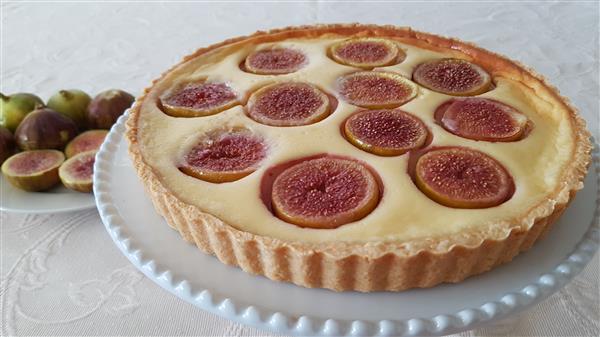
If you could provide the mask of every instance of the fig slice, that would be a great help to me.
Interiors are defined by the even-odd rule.
[[[444,103],[439,107],[442,111],[436,112],[440,117],[439,121],[444,128],[455,135],[469,139],[478,140],[500,142],[508,142],[518,140],[522,138],[527,128],[528,121],[527,117],[514,108],[510,106],[495,100],[484,98],[465,98],[452,100],[448,104]]]
[[[20,189],[32,192],[48,190],[56,185],[60,182],[58,173],[59,169],[65,158],[63,152],[56,150],[34,150],[21,152],[12,156],[5,161],[1,168],[5,178],[14,186]]]
[[[395,156],[403,154],[411,150],[422,147],[426,142],[428,135],[428,131],[424,123],[419,118],[400,110],[396,109],[394,110],[363,110],[355,113],[347,119],[344,125],[344,134],[350,143],[363,150],[381,156]]]
[[[79,153],[68,159],[59,167],[59,176],[64,186],[72,190],[85,193],[88,193],[92,191],[93,183],[93,168],[95,160],[96,150]]]
[[[165,113],[174,117],[196,117],[212,115],[230,108],[238,104],[238,96],[230,86],[225,83],[220,83],[205,82],[201,83],[189,83],[172,90],[159,100]]]
[[[230,131],[222,130],[218,130],[205,135],[188,153],[184,155],[183,162],[179,168],[184,173],[190,176],[206,181],[214,183],[220,183],[236,181],[250,174],[255,171],[260,163],[267,156],[267,147],[266,143],[262,137],[258,136],[247,130],[234,130]]]
[[[249,117],[262,124],[273,126],[296,126],[312,124],[322,120],[328,116],[330,112],[330,104],[329,97],[314,85],[308,83],[294,82],[286,82],[268,85],[258,90],[251,95],[247,105]]]
[[[417,66],[413,73],[413,80],[417,83],[431,90],[445,94],[457,96],[470,96],[477,95],[489,90],[491,87],[491,77],[484,69],[477,65],[468,61],[459,59],[445,58],[424,62]]]
[[[413,99],[417,94],[418,87],[409,80],[398,74],[385,72],[362,71],[345,75],[338,79],[338,90],[341,95],[348,103],[366,108],[379,109],[394,108],[404,104]]]
[[[391,65],[405,58],[404,53],[399,49],[395,43],[389,40],[378,38],[353,38],[334,44],[330,49],[330,54],[332,59],[337,62],[346,65],[360,68],[369,69]]]
[[[417,159],[415,171],[415,181],[420,190],[431,199],[442,205],[457,208],[487,208],[499,205],[509,199],[514,191],[514,183],[506,169],[497,161],[491,157],[479,151],[463,147],[444,147],[430,150]]]
[[[246,57],[244,64],[244,70],[253,73],[263,75],[276,75],[292,73],[301,69],[307,62],[307,58],[305,54],[297,50],[289,48],[273,48],[254,51]]]
[[[89,130],[80,134],[70,141],[65,148],[65,154],[67,158],[73,157],[76,154],[89,151],[98,150],[103,142],[105,138],[108,133],[108,130]]]
[[[275,215],[285,221],[298,226],[321,229],[332,229],[361,219],[367,215],[377,206],[379,199],[379,189],[377,181],[373,174],[366,166],[354,160],[327,156],[303,161],[284,170],[274,181],[272,192],[272,204]]]

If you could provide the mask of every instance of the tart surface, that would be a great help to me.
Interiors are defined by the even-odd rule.
[[[403,28],[361,25],[332,25],[284,29],[231,40],[200,50],[166,73],[149,88],[132,110],[127,132],[134,164],[157,209],[184,238],[197,244],[200,249],[218,256],[223,262],[238,265],[248,271],[310,287],[323,287],[339,290],[393,290],[429,286],[446,281],[457,281],[507,261],[532,244],[558,216],[581,185],[589,161],[590,141],[582,120],[563,98],[539,76],[510,60],[465,43]],[[292,161],[324,154],[346,157],[367,165],[377,176],[382,187],[377,205],[364,218],[333,228],[306,228],[283,220],[276,216],[262,192],[270,168]],[[514,109],[527,118],[527,129],[508,141],[477,140],[452,131],[436,117],[436,110],[446,102],[465,98],[430,89],[414,80],[415,70],[427,61],[458,59],[475,64],[490,75],[493,85],[482,92],[478,82],[477,97],[497,101]],[[360,110],[381,108],[377,106],[360,106],[341,90],[340,80],[365,71],[389,80],[401,77],[399,95],[408,94],[391,107],[417,118],[428,129],[429,139],[413,152],[384,157],[358,148],[343,135],[342,127],[347,119]],[[460,147],[483,153],[499,163],[514,183],[509,198],[496,205],[480,208],[449,207],[429,197],[415,181],[411,166],[419,152],[446,147]],[[251,172],[236,180],[218,183],[200,179],[181,170],[182,161],[204,135],[220,130],[241,130],[264,139],[267,153]],[[308,83],[321,94],[320,117],[308,122],[282,126],[263,123],[249,115],[247,104],[251,96],[269,85],[289,83]],[[213,114],[177,117],[165,112],[160,103],[172,90],[190,83],[223,83],[236,94],[235,105]],[[393,44],[402,58],[368,70],[331,57],[331,47],[360,38],[378,38]],[[279,72],[246,71],[243,65],[247,57],[263,50],[286,50],[304,55],[302,65]],[[413,270],[424,258],[428,263]]]

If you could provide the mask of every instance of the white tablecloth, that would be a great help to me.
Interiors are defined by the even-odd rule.
[[[93,94],[115,86],[137,94],[164,70],[195,49],[234,36],[248,34],[260,29],[311,23],[340,22],[364,22],[403,25],[468,40],[521,61],[542,73],[580,108],[596,138],[599,129],[598,43],[599,3],[532,3],[524,5],[513,3],[478,4],[473,2],[452,4],[432,3],[357,3],[299,2],[283,4],[271,3],[96,3],[2,3],[1,70],[1,90],[5,93],[28,91],[38,93],[45,99],[60,88],[80,88]],[[1,271],[2,335],[226,335],[242,336],[271,335],[266,332],[236,324],[196,308],[164,291],[141,274],[121,255],[105,231],[96,210],[57,215],[22,215],[1,213]],[[600,316],[599,291],[599,260],[597,255],[582,274],[561,291],[531,310],[496,326],[463,333],[462,336],[511,335],[530,336],[598,336]]]

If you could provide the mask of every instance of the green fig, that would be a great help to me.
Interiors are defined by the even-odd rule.
[[[68,142],[77,135],[77,126],[72,120],[49,108],[41,107],[28,114],[18,127],[15,134],[17,145],[23,150],[52,149],[62,150]]]
[[[16,148],[16,144],[13,136],[11,132],[7,128],[0,126],[0,165],[9,157],[15,152]]]
[[[88,106],[87,114],[88,126],[93,129],[110,129],[117,120],[133,103],[135,99],[132,95],[124,91],[116,89],[112,89],[99,93]]]
[[[47,106],[59,113],[73,120],[80,129],[84,129],[86,126],[86,110],[91,100],[91,97],[83,91],[75,89],[69,90],[61,90],[52,96],[48,101]]]
[[[36,95],[28,93],[19,93],[8,96],[0,93],[0,126],[6,127],[9,131],[14,132],[20,123],[28,113],[35,109],[36,105],[43,105],[43,101]]]

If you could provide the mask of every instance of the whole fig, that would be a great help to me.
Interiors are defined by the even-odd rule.
[[[43,101],[35,95],[28,93],[19,93],[8,96],[0,93],[0,126],[6,127],[8,129],[12,132],[14,132],[20,123],[28,113],[35,109],[36,105],[43,105]]]
[[[13,136],[11,132],[7,128],[0,126],[0,165],[9,157],[14,153],[16,148],[16,144]]]
[[[83,91],[75,89],[68,90],[61,90],[49,98],[47,105],[48,107],[73,120],[80,129],[84,129],[86,126],[86,111],[91,99],[89,95]]]
[[[127,109],[132,105],[135,99],[132,95],[124,91],[116,89],[112,89],[100,93],[90,103],[87,110],[87,115],[88,127],[92,129],[110,129],[111,127],[124,112]]]
[[[17,144],[22,150],[53,149],[57,149],[62,150],[69,141],[77,135],[77,126],[72,120],[49,108],[42,107],[35,110],[28,114],[16,130],[15,136]]]

